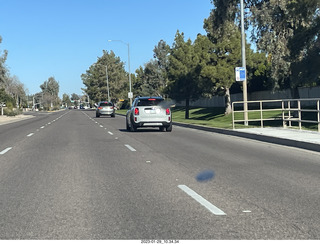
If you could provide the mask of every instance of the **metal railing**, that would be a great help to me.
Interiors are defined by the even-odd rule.
[[[302,129],[302,123],[310,123],[318,125],[318,132],[320,132],[320,98],[310,98],[306,99],[291,99],[271,100],[267,100],[247,101],[248,107],[247,111],[248,115],[248,120],[242,119],[236,119],[236,114],[239,113],[245,114],[245,110],[235,110],[244,105],[244,101],[232,102],[232,119],[233,129],[235,129],[235,124],[241,122],[249,124],[249,122],[259,122],[262,129],[265,121],[280,120],[282,121],[282,125],[285,129],[286,126],[292,127],[292,122],[297,123],[300,130]],[[302,116],[309,113],[317,114],[316,119],[310,118],[310,116]],[[270,111],[279,111],[279,114],[274,115],[270,117]],[[250,119],[250,113],[252,113],[255,112],[255,116]],[[259,116],[257,116],[257,112],[259,112]]]

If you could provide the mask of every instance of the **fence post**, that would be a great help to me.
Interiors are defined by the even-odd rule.
[[[232,104],[232,121],[233,131],[235,129],[234,120],[234,101]]]
[[[284,129],[286,126],[285,116],[284,113],[285,115],[284,108],[284,101],[283,100],[281,101],[282,107],[282,113],[283,127]]]
[[[291,103],[292,102],[288,101],[288,105],[289,115],[288,113],[289,118],[288,116],[289,122],[289,127],[292,127],[291,120]]]
[[[260,101],[260,116],[261,124],[261,128],[263,128],[263,118],[262,105],[262,101]]]
[[[299,130],[301,130],[301,118],[302,120],[301,111],[301,104],[299,99],[298,101],[298,107],[299,121]]]
[[[319,102],[320,104],[319,100],[317,100],[317,104],[318,116],[318,132],[320,132],[320,106]]]

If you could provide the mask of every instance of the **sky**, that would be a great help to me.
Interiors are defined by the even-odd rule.
[[[103,50],[112,51],[124,62],[126,71],[128,71],[128,46],[124,44],[128,42],[130,49],[130,69],[131,73],[148,62],[153,58],[153,50],[160,40],[164,40],[168,45],[172,46],[177,30],[184,33],[186,39],[195,40],[198,33],[207,34],[203,28],[203,20],[208,17],[213,6],[210,0],[0,0],[0,35],[2,39],[0,46],[0,56],[6,49],[8,53],[6,64],[12,76],[17,76],[27,89],[29,94],[34,94],[41,91],[40,86],[52,75],[60,84],[60,97],[65,93],[69,95],[73,93],[83,95],[81,88],[85,88],[80,76],[103,54]],[[108,40],[120,40],[124,42],[113,41],[108,43]]]

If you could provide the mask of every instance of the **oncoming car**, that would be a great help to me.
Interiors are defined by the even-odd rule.
[[[100,101],[98,105],[96,111],[96,117],[100,117],[102,115],[110,115],[111,117],[115,117],[115,108],[112,102],[104,101]]]
[[[159,127],[159,131],[164,131],[165,128],[167,132],[172,132],[172,119],[171,110],[169,106],[167,106],[162,97],[137,97],[133,102],[132,107],[127,111],[126,116],[126,129],[129,131],[136,131],[140,127]]]

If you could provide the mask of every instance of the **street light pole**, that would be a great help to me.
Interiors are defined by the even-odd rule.
[[[246,73],[246,63],[245,44],[246,44],[245,40],[244,21],[244,5],[243,0],[240,0],[241,16],[241,45],[242,49],[241,50],[242,57],[242,67],[244,67]],[[248,113],[247,94],[247,74],[245,74],[245,78],[243,82],[243,93],[244,111],[244,123],[247,127],[248,123]]]
[[[131,87],[132,87],[131,83],[131,79],[130,64],[130,54],[129,43],[127,44],[128,48],[128,61],[129,77],[129,88],[130,96],[129,94],[130,98],[129,96],[130,102],[130,106],[132,106],[132,92]]]
[[[132,100],[133,96],[131,86],[132,88],[131,79],[130,64],[130,50],[129,43],[127,43],[121,40],[108,40],[108,42],[110,42],[115,41],[120,42],[126,45],[127,45],[128,49],[128,64],[129,80],[129,92],[128,96],[130,100],[130,106],[132,106]]]
[[[107,86],[108,98],[108,102],[110,102],[110,98],[109,89],[108,74],[107,64],[106,67],[106,74]]]

